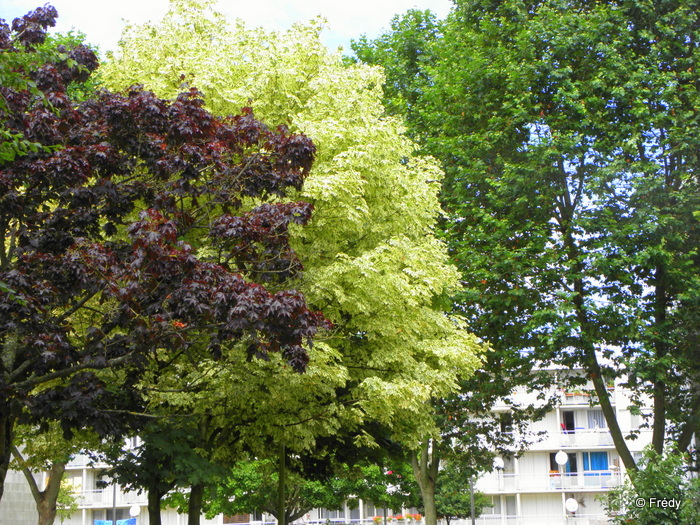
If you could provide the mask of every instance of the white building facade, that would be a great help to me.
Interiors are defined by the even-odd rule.
[[[517,458],[503,460],[503,469],[495,469],[478,481],[476,488],[491,497],[494,506],[476,521],[480,525],[600,525],[609,523],[602,502],[609,490],[620,485],[625,479],[625,469],[616,451],[601,408],[597,405],[595,397],[585,392],[592,391],[592,386],[574,391],[558,390],[559,404],[543,420],[530,424],[533,432],[545,431],[545,436]],[[640,430],[637,438],[626,441],[636,460],[640,457],[644,448],[651,442],[651,432],[639,429],[642,417],[631,413],[629,393],[616,383],[608,388],[624,436],[629,436],[633,430]],[[500,406],[497,411],[508,412],[508,406]],[[520,395],[524,402],[528,395]]]

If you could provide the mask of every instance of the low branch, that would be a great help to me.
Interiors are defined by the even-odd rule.
[[[29,468],[27,462],[22,455],[17,447],[13,445],[12,449],[12,453],[20,464],[23,473],[29,485],[33,498],[38,502],[41,497],[41,492],[39,489],[33,474]]]
[[[93,362],[76,365],[72,367],[57,371],[37,377],[31,378],[13,385],[14,388],[20,390],[31,390],[40,385],[56,379],[64,378],[84,370],[99,370],[120,365],[126,362],[132,357],[130,353],[121,357],[108,360],[102,364],[98,364]]]

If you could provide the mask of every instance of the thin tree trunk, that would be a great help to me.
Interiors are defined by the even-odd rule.
[[[158,490],[154,488],[154,489],[148,491],[148,503],[149,525],[161,525],[161,498],[162,496]]]
[[[278,474],[279,478],[278,487],[278,525],[287,525],[286,520],[286,496],[285,492],[286,476],[286,448],[284,444],[280,445],[279,460]]]
[[[665,341],[667,326],[667,307],[666,272],[662,266],[657,266],[654,278],[656,291],[654,302],[654,320],[655,330],[658,334],[654,343],[655,357],[659,362],[666,357],[668,350]],[[663,378],[656,376],[653,382],[653,400],[654,404],[653,411],[654,421],[652,433],[652,445],[656,453],[661,455],[664,449],[666,424],[666,384]]]
[[[54,462],[52,466],[48,483],[44,491],[42,491],[40,500],[36,502],[39,515],[38,520],[38,525],[53,525],[57,514],[57,501],[60,490],[61,483],[65,470],[66,463],[58,462]]]
[[[16,447],[12,447],[12,451],[16,458],[22,466],[22,471],[26,479],[35,502],[38,514],[38,525],[53,525],[57,514],[57,501],[60,490],[61,483],[65,470],[66,462],[56,461],[52,463],[47,485],[44,491],[40,490],[34,475],[28,467],[24,458]]]
[[[203,505],[203,499],[205,486],[203,483],[192,485],[190,492],[188,503],[188,525],[199,525],[201,517]]]
[[[4,484],[12,454],[14,418],[8,413],[4,413],[0,412],[0,499],[1,501],[4,491]]]
[[[433,443],[432,451],[430,450],[431,440],[427,439],[423,442],[420,451],[411,453],[411,458],[414,475],[419,486],[421,493],[425,515],[425,525],[437,525],[437,515],[435,499],[435,488],[438,474],[440,459],[439,454]]]
[[[682,431],[678,439],[678,448],[680,452],[686,452],[697,430],[700,423],[700,394],[696,393],[694,400],[691,406],[690,415],[682,429]]]
[[[590,324],[588,313],[585,303],[587,292],[584,282],[579,276],[573,279],[574,293],[573,302],[577,320],[581,330],[581,345],[585,360],[585,368],[588,375],[593,384],[614,445],[627,471],[633,474],[637,471],[637,466],[626,442],[608,392],[602,372],[590,335],[593,329]],[[570,261],[574,262],[575,275],[583,275],[583,267],[579,257],[579,250],[569,228],[562,232]],[[566,203],[571,204],[565,191]]]
[[[637,466],[635,461],[625,439],[617,418],[615,409],[612,405],[609,391],[607,390],[600,366],[593,349],[586,351],[587,362],[587,371],[592,381],[600,405],[604,416],[608,425],[608,429],[616,449],[627,471],[633,474],[637,471]]]

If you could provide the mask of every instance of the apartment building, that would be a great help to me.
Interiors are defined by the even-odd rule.
[[[477,521],[481,525],[602,525],[608,523],[602,501],[610,489],[621,485],[625,476],[625,469],[615,449],[606,421],[594,395],[587,393],[592,390],[592,384],[580,390],[557,389],[559,405],[542,420],[531,425],[533,432],[545,431],[545,437],[517,458],[502,458],[495,462],[500,466],[478,480],[477,488],[491,497],[494,505]],[[613,403],[623,434],[628,435],[633,430],[638,430],[642,422],[640,416],[631,413],[629,394],[618,383],[609,387]],[[635,456],[640,457],[643,449],[651,440],[650,431],[641,430],[637,439],[626,441]],[[496,410],[507,414],[508,406],[496,406]],[[519,394],[521,400],[527,401],[528,394]]]

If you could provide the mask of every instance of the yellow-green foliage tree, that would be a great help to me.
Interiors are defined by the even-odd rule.
[[[174,0],[162,22],[127,28],[117,52],[102,66],[102,79],[109,88],[120,89],[140,83],[163,97],[174,97],[186,82],[203,91],[209,110],[216,114],[236,114],[244,104],[252,106],[257,117],[271,125],[281,124],[309,135],[317,146],[317,158],[302,192],[288,197],[311,202],[315,208],[310,224],[293,232],[293,246],[305,268],[297,283],[312,308],[321,310],[335,325],[334,337],[316,343],[316,351],[335,360],[334,376],[343,380],[343,389],[336,389],[336,416],[354,422],[372,420],[391,427],[397,438],[414,441],[434,431],[429,400],[455,390],[457,375],[470,373],[478,363],[479,341],[444,313],[459,276],[448,260],[445,248],[432,234],[440,211],[437,195],[442,175],[434,159],[413,157],[415,145],[404,136],[401,121],[386,116],[381,104],[383,75],[380,69],[363,65],[344,66],[340,53],[332,53],[318,40],[323,23],[319,19],[282,33],[246,28],[241,21],[232,25],[206,1]],[[308,373],[314,373],[313,354]]]

